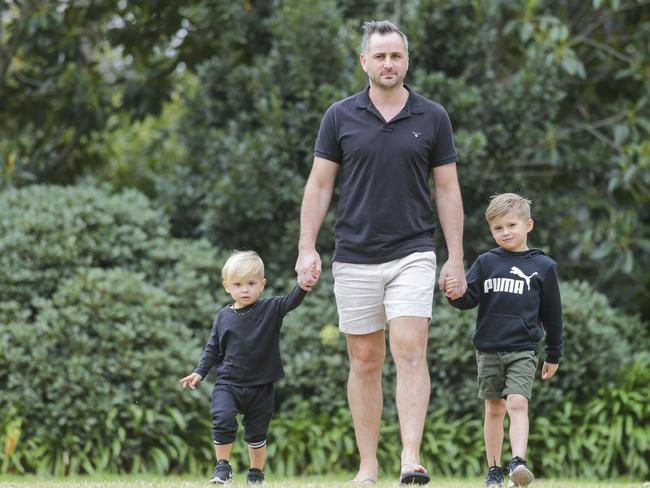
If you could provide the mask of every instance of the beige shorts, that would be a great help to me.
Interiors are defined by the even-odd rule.
[[[367,334],[384,329],[386,322],[398,317],[431,317],[436,271],[436,257],[434,251],[413,253],[405,257],[385,263],[377,264],[358,264],[333,262],[334,288],[341,332],[348,334]]]

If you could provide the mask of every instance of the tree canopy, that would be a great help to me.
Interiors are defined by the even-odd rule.
[[[284,294],[294,286],[300,204],[322,115],[329,105],[364,88],[367,81],[358,63],[362,22],[369,19],[393,19],[409,36],[410,68],[406,83],[446,108],[453,123],[466,218],[464,246],[467,267],[479,253],[494,246],[482,214],[492,194],[511,190],[532,198],[535,227],[529,241],[559,262],[566,329],[566,363],[551,388],[545,384],[535,393],[530,441],[533,462],[544,475],[603,477],[615,474],[647,479],[650,287],[650,0],[308,0],[0,0],[0,438],[0,472],[81,473],[108,472],[200,472],[214,455],[207,439],[209,388],[181,394],[177,379],[194,366],[214,315],[228,297],[220,288],[220,268],[232,248],[256,248],[266,262],[270,294]],[[276,391],[281,414],[274,420],[269,465],[274,473],[331,473],[331,466],[354,470],[353,432],[345,400],[346,348],[338,332],[329,266],[334,245],[332,204],[318,242],[326,270],[318,286],[284,322],[282,345],[287,375]],[[476,317],[437,302],[429,334],[432,395],[422,451],[444,475],[480,475],[480,430],[470,337]],[[379,456],[385,467],[399,459],[399,430],[394,418],[394,364],[388,357],[384,373],[386,405]],[[246,458],[246,445],[240,442],[232,455],[235,463]],[[439,263],[446,259],[442,236],[438,236]]]
[[[0,130],[2,188],[40,183],[72,184],[92,178],[144,190],[171,217],[174,236],[203,237],[224,248],[247,247],[259,249],[277,274],[289,276],[293,265],[301,190],[311,163],[313,143],[323,111],[334,101],[361,89],[365,82],[357,61],[361,22],[370,18],[393,18],[410,38],[411,69],[407,80],[416,90],[444,105],[451,116],[460,156],[459,170],[467,218],[465,246],[468,260],[492,245],[481,214],[491,193],[518,191],[532,198],[536,227],[530,243],[543,248],[559,262],[562,279],[579,278],[591,282],[622,307],[648,315],[650,299],[648,208],[650,184],[650,6],[646,0],[529,0],[525,2],[428,1],[294,0],[229,2],[216,0],[173,1],[47,2],[1,0],[0,105],[4,118]],[[324,225],[319,245],[326,254],[334,246],[331,225]]]

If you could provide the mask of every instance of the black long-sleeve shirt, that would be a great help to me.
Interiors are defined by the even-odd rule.
[[[461,298],[448,301],[456,308],[467,309],[479,306],[476,328],[473,338],[473,344],[479,351],[500,351],[537,350],[539,342],[546,332],[546,361],[550,363],[558,363],[563,350],[562,323],[562,311],[556,263],[540,250],[534,249],[518,252],[509,252],[500,247],[479,255],[467,274],[467,291]]]
[[[283,318],[287,313],[300,305],[307,293],[297,285],[289,295],[260,300],[245,308],[235,310],[231,305],[220,310],[214,319],[211,333],[195,372],[205,378],[212,367],[216,366],[217,377],[216,384],[229,384],[241,386],[252,386],[265,384],[277,381],[285,375],[281,360],[279,338]]]

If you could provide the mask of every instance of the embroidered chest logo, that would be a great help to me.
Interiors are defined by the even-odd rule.
[[[518,294],[523,294],[524,290],[524,283],[527,287],[528,291],[530,291],[530,279],[539,273],[535,272],[529,276],[528,276],[516,266],[512,266],[509,272],[523,279],[519,280],[510,278],[489,278],[484,281],[484,293],[493,292],[502,292]]]
[[[412,135],[416,138],[420,137],[421,136],[421,132],[418,132],[412,131]]]

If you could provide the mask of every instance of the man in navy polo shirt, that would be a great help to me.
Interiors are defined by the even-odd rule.
[[[316,239],[331,200],[336,178],[339,173],[340,194],[335,223],[336,242],[333,271],[340,330],[346,334],[350,363],[348,395],[360,457],[359,470],[353,481],[372,484],[377,481],[379,468],[376,455],[382,408],[381,374],[386,352],[384,329],[388,320],[390,349],[398,371],[396,398],[402,441],[400,482],[426,484],[430,477],[420,462],[420,447],[430,392],[430,382],[426,357],[428,326],[431,316],[436,267],[433,234],[436,224],[431,200],[430,175],[434,183],[436,207],[450,258],[441,268],[439,286],[443,288],[446,277],[458,279],[454,298],[463,294],[466,288],[462,249],[463,208],[456,170],[457,157],[449,117],[442,106],[419,95],[403,83],[409,65],[407,37],[389,21],[364,22],[360,62],[369,79],[369,86],[362,92],[333,104],[324,115],[315,146],[313,167],[305,188],[301,212],[301,229],[296,269],[299,284],[307,290],[316,284],[321,267],[321,259],[315,247]]]

